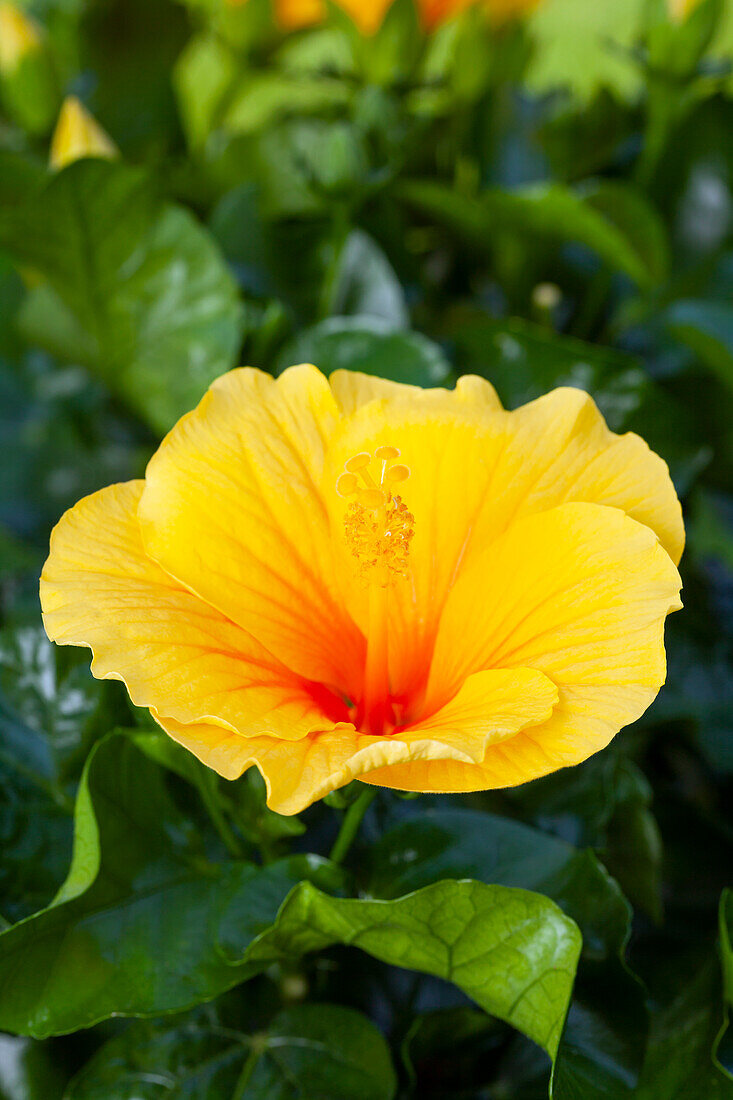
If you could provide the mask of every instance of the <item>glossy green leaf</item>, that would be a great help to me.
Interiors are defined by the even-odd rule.
[[[590,850],[581,851],[553,836],[510,819],[483,812],[460,809],[432,809],[402,821],[380,838],[371,851],[369,886],[372,892],[388,897],[408,889],[416,889],[440,877],[469,876],[486,882],[538,891],[551,897],[579,926],[583,936],[583,950],[575,988],[575,995],[558,1053],[553,1094],[556,1100],[572,1100],[591,1079],[599,1097],[611,1100],[628,1097],[627,1085],[637,1079],[641,1064],[646,1023],[641,989],[625,968],[621,958],[630,930],[630,909],[618,887]]]
[[[387,963],[440,977],[458,986],[483,1009],[510,1023],[554,1056],[567,1009],[582,939],[576,926],[546,897],[526,891],[474,882],[445,880],[398,899],[387,901],[333,898],[304,882],[289,895],[271,931],[264,933],[246,954],[251,962],[266,962],[324,948],[335,943],[351,944]],[[244,948],[238,924],[231,922],[222,927],[222,947],[235,964]]]
[[[74,1081],[65,1094],[65,1100],[221,1100],[314,1100],[391,1100],[397,1087],[388,1049],[379,1031],[361,1014],[344,1006],[318,1004],[297,1006],[282,1010],[265,1028],[253,1035],[205,1019],[169,1025],[134,1023],[123,1034],[105,1045]]]
[[[149,761],[122,735],[113,735],[100,742],[89,758],[77,798],[73,860],[70,871],[52,906],[0,934],[0,1029],[41,1037],[86,1027],[113,1014],[151,1015],[179,1010],[210,998],[240,982],[253,970],[226,962],[217,946],[218,929],[236,924],[243,945],[269,925],[290,888],[303,877],[317,874],[322,861],[309,857],[296,857],[261,869],[247,863],[210,864],[165,791],[162,770]]]
[[[279,357],[278,364],[280,370],[295,363],[313,362],[327,375],[338,369],[349,369],[388,378],[394,381],[427,387],[445,384],[450,374],[450,365],[440,347],[422,334],[415,332],[394,332],[390,323],[372,315],[351,317],[332,317],[304,330],[284,348]]]
[[[0,236],[17,260],[43,281],[29,294],[20,321],[27,337],[62,357],[86,365],[156,429],[163,432],[201,397],[211,380],[235,364],[243,331],[243,312],[234,283],[213,242],[187,211],[177,207],[162,207],[154,200],[145,177],[138,171],[107,161],[83,161],[72,164],[52,179],[44,190],[2,222]]]

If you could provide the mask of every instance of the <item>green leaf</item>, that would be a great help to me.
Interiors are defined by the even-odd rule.
[[[663,315],[663,321],[671,334],[690,348],[705,366],[714,372],[727,385],[733,387],[733,308],[725,302],[684,300],[674,303]]]
[[[545,0],[531,17],[528,28],[535,47],[526,75],[528,86],[533,91],[544,95],[566,89],[585,103],[600,88],[605,87],[630,100],[640,89],[641,74],[630,50],[635,45],[642,19],[643,0],[617,0],[612,4],[590,4],[585,0]]]
[[[52,1052],[44,1045],[25,1038],[0,1035],[0,1100],[62,1100],[67,1076],[62,1067],[54,1062]]]
[[[668,681],[651,712],[651,718],[657,721],[692,721],[694,735],[702,753],[716,770],[723,774],[733,773],[733,662],[724,641],[716,637],[706,642],[677,628],[671,627],[668,641],[669,659]]]
[[[74,685],[79,679],[73,670],[65,677],[59,675],[50,643],[35,627],[16,631],[5,630],[0,638],[0,850],[0,913],[15,920],[48,903],[65,871],[71,848],[72,826],[69,801],[61,780],[69,752],[77,747],[75,724],[95,712],[97,703],[84,685],[78,693]]]
[[[106,1043],[68,1088],[64,1100],[154,1100],[165,1097],[175,1100],[230,1100],[234,1095],[240,1100],[382,1100],[391,1100],[397,1086],[387,1045],[378,1030],[362,1014],[341,1005],[319,1004],[295,1006],[281,1011],[263,1031],[251,1035],[204,1020],[174,1024],[133,1023],[122,1035]]]
[[[151,1015],[180,1010],[211,998],[243,980],[253,969],[245,964],[230,966],[217,947],[218,928],[236,926],[243,945],[269,926],[289,889],[302,878],[319,872],[324,863],[315,857],[293,857],[261,869],[246,863],[213,864],[207,861],[165,790],[162,771],[121,735],[112,735],[96,745],[87,764],[77,799],[73,861],[67,879],[52,905],[0,934],[0,1029],[40,1037],[85,1028],[111,1015]]]
[[[601,214],[624,235],[634,248],[646,267],[652,283],[658,285],[666,281],[669,275],[670,253],[667,231],[664,223],[658,212],[641,191],[626,183],[604,180],[586,182],[576,191],[586,204]]]
[[[654,918],[659,918],[661,911],[661,844],[658,827],[651,811],[653,796],[651,786],[642,771],[630,760],[612,748],[587,760],[567,773],[559,772],[506,793],[511,805],[544,829],[569,839],[578,846],[592,846],[632,903],[643,908]],[[634,843],[629,847],[629,827],[633,830]]]
[[[290,1007],[278,1015],[257,1044],[259,1056],[242,1096],[254,1100],[304,1100],[317,1096],[329,1100],[391,1100],[396,1090],[396,1081],[387,1046],[378,1030],[359,1013],[341,1006],[320,1004]]]
[[[64,764],[82,745],[86,728],[99,710],[103,690],[83,663],[63,670],[58,648],[51,643],[42,628],[30,626],[0,631],[0,690],[21,720],[41,736],[51,751],[54,775],[63,772]]]
[[[428,387],[445,384],[450,374],[450,366],[440,347],[418,332],[394,332],[391,324],[375,316],[331,317],[303,331],[283,349],[278,360],[278,369],[282,370],[290,365],[303,362],[312,362],[327,375],[338,369],[348,369],[387,378],[393,381]]]
[[[42,167],[37,163],[16,153],[4,149],[0,151],[0,209],[6,209],[15,204],[24,201],[32,191],[40,188],[45,181],[46,176]]]
[[[510,819],[483,812],[459,809],[430,809],[399,823],[382,836],[370,853],[369,890],[387,898],[405,890],[414,890],[437,878],[465,876],[505,886],[526,888],[548,895],[578,924],[584,940],[573,1004],[558,1052],[554,1078],[554,1100],[573,1100],[591,1080],[597,1096],[612,1100],[628,1096],[625,1085],[635,1080],[641,1067],[646,1022],[641,989],[623,965],[623,952],[630,930],[631,909],[614,881],[590,850],[581,851],[553,836]]]
[[[44,281],[29,294],[20,316],[26,338],[69,360],[84,363],[157,430],[163,432],[196,403],[213,379],[235,364],[243,330],[243,314],[236,287],[212,240],[187,211],[172,206],[162,207],[154,200],[144,175],[119,163],[87,160],[74,163],[53,178],[42,192],[5,218],[0,234],[18,263],[30,268]]]
[[[369,854],[368,890],[378,897],[391,898],[423,888],[441,878],[471,878],[508,887],[518,887],[549,895],[579,926],[583,936],[583,955],[592,959],[603,959],[621,952],[628,934],[630,910],[618,887],[590,851],[580,851],[564,841],[516,821],[481,811],[448,808],[426,810],[397,824],[379,839]]]
[[[264,933],[246,954],[250,961],[265,963],[340,943],[355,946],[389,964],[437,976],[455,984],[485,1010],[511,1024],[555,1056],[569,1000],[582,939],[576,925],[547,898],[525,891],[475,882],[444,880],[401,898],[388,901],[334,898],[303,882],[287,898],[272,929]],[[235,965],[245,949],[237,922],[222,927],[222,948]]]
[[[191,39],[175,65],[173,79],[186,136],[190,146],[195,147],[202,145],[213,127],[221,106],[236,77],[238,69],[236,58],[218,36],[204,33]]]
[[[302,115],[325,113],[346,106],[350,97],[349,88],[343,81],[316,75],[282,73],[277,71],[252,72],[240,81],[228,98],[228,105],[221,122],[222,128],[230,132],[246,134],[258,132],[293,114]]]
[[[46,43],[43,41],[38,45],[29,49],[11,72],[3,65],[4,70],[0,77],[0,100],[9,116],[33,136],[47,133],[53,124],[60,104],[60,91],[51,54]]]
[[[718,1045],[727,1023],[721,1004],[721,986],[719,969],[713,959],[700,968],[698,974],[682,988],[672,1003],[654,1015],[643,1077],[637,1096],[639,1100],[729,1100],[733,1097],[733,1076],[722,1067],[715,1056]],[[721,920],[722,946],[725,953],[725,934],[730,932],[729,914],[725,891],[721,900]]]
[[[559,386],[571,386],[591,393],[612,430],[624,430],[633,415],[643,407],[653,386],[639,359],[614,349],[557,334],[539,325],[520,319],[493,319],[482,313],[458,311],[443,333],[455,346],[457,366],[464,372],[477,373],[491,381],[506,408],[515,408]]]
[[[618,185],[595,185],[591,188],[574,190],[560,183],[531,184],[512,191],[487,190],[474,197],[459,193],[440,183],[427,180],[409,180],[397,185],[397,193],[405,202],[446,225],[474,247],[491,249],[498,233],[514,233],[530,241],[536,237],[580,243],[596,253],[612,270],[624,273],[642,289],[651,290],[657,285],[661,265],[666,265],[662,232],[653,213],[640,195]]]
[[[337,268],[331,303],[331,312],[337,315],[377,316],[396,330],[409,328],[409,317],[403,289],[388,259],[374,239],[360,229],[351,231],[344,243],[337,260]]]

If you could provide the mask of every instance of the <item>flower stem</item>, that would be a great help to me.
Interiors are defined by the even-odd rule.
[[[377,793],[377,788],[366,787],[345,813],[339,832],[330,854],[330,860],[335,863],[341,863],[346,855],[357,834],[364,815]]]

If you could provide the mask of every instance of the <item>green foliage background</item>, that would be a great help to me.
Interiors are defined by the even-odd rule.
[[[397,0],[378,35],[365,40],[336,8],[323,26],[283,36],[265,0],[229,8],[215,0],[35,0],[27,5],[45,32],[41,46],[0,77],[0,1065],[0,1100],[385,1100],[440,1097],[475,1100],[723,1100],[733,1096],[733,1042],[726,1023],[733,992],[733,614],[733,3],[704,0],[685,22],[672,21],[662,0],[546,0],[527,21],[490,32],[474,11],[423,38],[410,0]],[[381,791],[347,851],[332,843],[360,814],[358,783],[292,820],[269,812],[256,774],[228,785],[174,745],[128,702],[121,685],[91,679],[86,652],[55,649],[41,631],[36,583],[54,521],[81,496],[111,482],[139,476],[161,437],[219,374],[245,361],[275,373],[296,361],[364,371],[424,386],[449,385],[465,371],[488,377],[511,408],[563,383],[591,391],[614,431],[638,430],[667,461],[686,510],[685,608],[668,626],[669,680],[650,712],[585,765],[511,791],[412,799]],[[47,170],[49,140],[63,94],[77,94],[114,139],[121,157]]]

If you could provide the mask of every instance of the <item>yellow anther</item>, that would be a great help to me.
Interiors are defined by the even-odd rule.
[[[355,474],[347,472],[340,475],[336,483],[336,488],[339,495],[346,497],[354,494],[358,488],[358,480]]]
[[[394,484],[405,481],[410,477],[410,469],[406,465],[398,464],[390,467],[387,471],[384,479],[387,484]]]
[[[381,474],[378,485],[368,469],[372,456],[363,451],[345,462],[345,471],[337,480],[336,487],[340,495],[352,497],[344,518],[346,540],[351,552],[357,560],[362,578],[377,589],[386,587],[397,577],[407,577],[410,544],[414,534],[414,517],[398,495],[394,494],[392,487],[410,478],[409,466],[401,464],[389,466],[389,462],[400,455],[400,451],[391,445],[375,449],[374,457],[381,462]]]
[[[366,468],[371,463],[371,455],[366,452],[361,452],[348,459],[345,465],[345,470],[350,473],[356,473]]]

